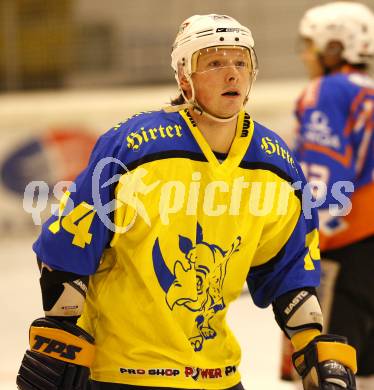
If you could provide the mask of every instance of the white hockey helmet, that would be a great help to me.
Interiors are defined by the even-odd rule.
[[[343,46],[342,57],[349,63],[354,64],[367,63],[370,57],[374,55],[374,15],[370,9],[363,4],[351,2],[334,2],[328,4],[311,8],[304,15],[300,23],[299,30],[301,36],[312,40],[319,51],[323,51],[328,43],[332,41],[339,41]]]
[[[252,75],[254,79],[258,70],[257,61],[254,50],[254,41],[250,30],[231,17],[224,15],[210,14],[208,15],[195,15],[185,20],[180,27],[172,48],[171,58],[172,57],[171,65],[175,72],[176,79],[179,85],[178,72],[178,68],[181,64],[188,78],[193,71],[192,66],[192,55],[199,50],[216,46],[237,46],[247,48],[250,54],[252,63]]]

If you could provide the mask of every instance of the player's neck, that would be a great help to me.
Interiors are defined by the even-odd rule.
[[[231,121],[227,122],[219,122],[212,119],[203,115],[199,115],[191,110],[191,115],[196,123],[200,131],[208,143],[211,149],[217,152],[224,153],[228,153],[230,149],[232,143],[235,136],[236,130],[237,118],[235,118]]]

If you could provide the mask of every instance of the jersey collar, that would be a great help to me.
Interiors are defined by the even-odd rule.
[[[188,109],[179,110],[179,113],[185,121],[193,136],[209,163],[214,169],[229,172],[238,167],[249,147],[253,134],[254,128],[254,124],[248,113],[243,110],[241,110],[238,116],[235,136],[226,159],[222,164],[219,161],[213,152],[211,148],[188,111]]]

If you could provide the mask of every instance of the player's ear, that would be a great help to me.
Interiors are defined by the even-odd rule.
[[[186,91],[187,90],[191,88],[189,82],[184,74],[183,74],[179,76],[179,80],[181,88]]]
[[[191,93],[191,87],[190,83],[185,75],[183,67],[180,65],[178,68],[178,74],[179,84],[180,88],[184,91],[185,95],[189,97]]]

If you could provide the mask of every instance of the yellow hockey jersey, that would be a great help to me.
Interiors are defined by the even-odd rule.
[[[86,169],[76,180],[62,200],[58,215],[53,215],[43,226],[42,233],[34,245],[38,258],[52,268],[91,276],[85,307],[78,324],[96,338],[96,358],[91,370],[91,377],[97,381],[132,384],[153,387],[224,389],[239,383],[240,348],[225,319],[229,304],[239,296],[246,281],[255,304],[265,308],[278,296],[292,289],[318,285],[320,273],[316,212],[312,209],[302,211],[303,190],[305,181],[300,168],[285,144],[276,134],[252,120],[244,111],[239,114],[235,139],[226,158],[220,163],[187,111],[169,113],[162,111],[138,114],[110,130],[99,139]]]

